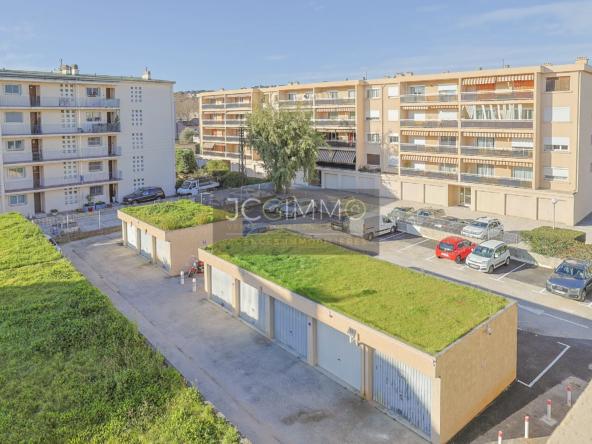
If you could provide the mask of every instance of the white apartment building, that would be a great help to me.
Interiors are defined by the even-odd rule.
[[[34,72],[0,69],[0,140],[2,144],[0,162],[2,177],[0,184],[0,213],[16,211],[29,216],[49,213],[53,208],[61,212],[82,208],[90,194],[96,202],[114,203],[139,187],[146,185],[162,187],[167,195],[174,193],[175,173],[174,132],[175,126],[173,81],[153,80],[148,70],[140,77],[110,76],[80,73],[77,65],[62,65],[57,72]]]

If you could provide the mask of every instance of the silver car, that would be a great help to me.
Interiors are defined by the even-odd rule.
[[[575,259],[566,259],[556,268],[547,281],[546,286],[547,291],[561,296],[579,301],[585,301],[588,293],[592,288],[592,263],[583,260]]]
[[[491,274],[494,270],[496,268],[503,265],[509,265],[510,261],[510,252],[508,247],[504,242],[493,240],[489,240],[478,245],[467,257],[465,262],[468,267],[473,269]]]
[[[307,198],[302,198],[291,202],[281,207],[280,212],[283,217],[294,217],[300,215],[304,215],[310,213],[314,213],[316,210],[316,205],[313,199]]]
[[[274,198],[269,200],[264,204],[263,209],[264,212],[273,213],[279,213],[282,207],[286,204],[295,200],[296,200],[295,196],[289,195],[278,195]]]
[[[489,239],[497,237],[504,232],[504,227],[501,221],[497,219],[484,217],[479,217],[461,230],[461,235],[478,239]]]

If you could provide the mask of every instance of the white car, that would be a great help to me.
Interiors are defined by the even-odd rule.
[[[282,206],[280,212],[282,217],[294,217],[300,215],[304,215],[310,213],[314,213],[316,210],[316,205],[313,199],[307,198],[300,198],[302,199],[297,199]]]
[[[478,245],[467,257],[465,262],[468,267],[473,269],[491,274],[495,269],[502,265],[509,265],[510,261],[510,252],[508,247],[504,242],[493,240],[489,240]]]
[[[504,232],[504,227],[501,221],[497,219],[485,217],[479,217],[461,230],[461,235],[478,239],[490,239],[495,238]]]

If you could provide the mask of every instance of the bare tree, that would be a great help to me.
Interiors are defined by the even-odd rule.
[[[199,97],[189,97],[189,95],[178,92],[174,94],[176,103],[176,118],[179,120],[190,120],[193,118],[199,118]]]

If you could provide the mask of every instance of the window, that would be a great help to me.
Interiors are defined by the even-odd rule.
[[[366,113],[366,120],[369,121],[375,121],[380,119],[380,111],[378,110],[367,110]]]
[[[295,93],[288,93],[287,96],[288,100],[292,101],[296,101],[297,99],[297,94]]]
[[[77,167],[77,166],[76,162],[63,162],[63,169],[64,179],[74,179],[78,178]]]
[[[477,175],[481,176],[492,177],[494,176],[494,165],[492,164],[477,164],[476,168],[477,172],[476,170]]]
[[[61,110],[61,122],[62,128],[75,128],[76,126],[76,121],[75,112],[72,110]]]
[[[453,95],[457,93],[457,84],[451,83],[453,84],[439,84],[438,87],[438,91],[439,95]]]
[[[86,90],[86,95],[89,97],[99,97],[100,95],[100,88],[96,87],[87,87]]]
[[[66,205],[70,205],[77,204],[78,202],[78,196],[77,189],[73,188],[66,188],[64,191],[64,195],[65,203]]]
[[[23,121],[23,113],[21,112],[6,112],[5,115],[5,122],[8,123],[22,123]]]
[[[7,141],[7,150],[23,150],[24,148],[24,141],[22,140],[14,140],[12,141]]]
[[[366,90],[366,98],[370,99],[379,98],[379,88],[370,88]]]
[[[353,99],[355,99],[355,90],[348,90],[348,98]]]
[[[514,166],[512,170],[512,176],[514,179],[518,179],[532,181],[533,176],[533,172],[532,167],[522,167]]]
[[[22,205],[26,204],[26,195],[22,194],[24,195],[11,195],[9,198],[9,203],[11,206],[18,205]]]
[[[397,167],[399,166],[399,157],[395,155],[389,155],[388,158],[388,166]]]
[[[131,122],[132,120],[132,126],[138,126],[142,125],[142,110],[132,110],[132,117]]]
[[[144,178],[138,178],[133,180],[134,188],[135,189],[137,189],[143,186],[144,186]]]
[[[101,146],[102,144],[102,138],[100,137],[89,137],[88,140],[88,146],[91,147]]]
[[[570,77],[566,76],[564,77],[552,77],[546,79],[546,87],[545,91],[549,92],[558,91],[570,91]]]
[[[93,162],[89,162],[89,172],[93,172],[102,171],[103,167],[102,161],[91,161]]]
[[[349,112],[348,115],[348,119],[351,120],[355,120],[355,112]]]
[[[20,167],[18,168],[10,168],[8,171],[8,178],[12,179],[23,178],[25,177],[25,169],[24,167]]]
[[[143,133],[132,133],[132,148],[135,149],[143,149]]]
[[[476,142],[476,146],[485,148],[486,147],[494,147],[495,145],[495,138],[493,137],[477,137]]]
[[[100,122],[101,120],[101,113],[99,112],[87,112],[86,115],[86,121],[89,122]]]
[[[337,99],[338,97],[338,91],[329,91],[329,95],[331,99]]]
[[[566,152],[569,151],[569,137],[544,137],[544,141],[543,145],[544,151],[562,151]]]
[[[328,118],[331,120],[338,120],[338,112],[329,112],[328,114]]]
[[[532,109],[524,109],[520,110],[520,107],[516,107],[514,110],[514,119],[519,120],[533,120],[534,114],[534,110]]]
[[[426,166],[425,162],[413,162],[412,167],[414,169],[424,171],[426,170]]]
[[[397,133],[388,133],[388,143],[393,144],[399,143],[399,134]]]
[[[440,145],[445,146],[456,146],[457,141],[456,140],[456,136],[440,136]]]
[[[13,85],[7,84],[5,85],[4,86],[4,93],[7,94],[21,94],[21,86],[12,84]]]
[[[63,154],[65,154],[76,153],[76,141],[75,136],[62,136],[62,150]]]
[[[388,110],[388,121],[398,121],[399,119],[399,110]]]
[[[367,133],[367,142],[372,143],[380,143],[380,133]]]
[[[438,169],[441,172],[451,173],[455,173],[457,172],[457,168],[456,164],[453,164],[446,163],[442,164],[439,164]]]
[[[548,167],[544,167],[543,172],[544,180],[553,181],[568,181],[569,172],[569,168]]]
[[[132,86],[131,89],[131,102],[136,102],[134,103],[142,102],[142,87],[136,87]]]
[[[544,121],[549,122],[570,122],[570,107],[544,107]]]
[[[371,154],[367,154],[367,164],[370,165],[375,165],[380,166],[380,155]]]
[[[512,149],[513,148],[526,148],[533,149],[534,145],[532,139],[523,139],[513,138],[511,142]]]
[[[533,90],[534,88],[534,80],[521,80],[519,81],[514,81],[513,84],[513,90]]]
[[[144,169],[143,156],[133,156],[133,163],[132,161],[133,168],[133,172],[140,172],[144,171]]]
[[[90,189],[90,195],[93,196],[98,196],[103,195],[103,187],[102,185],[100,186],[91,186]]]
[[[399,95],[399,86],[389,86],[387,90],[387,94],[389,98],[392,97],[398,97]]]

